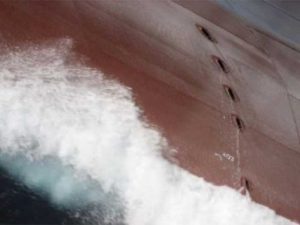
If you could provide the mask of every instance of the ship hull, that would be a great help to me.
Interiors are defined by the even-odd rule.
[[[300,165],[300,147],[299,143],[300,107],[299,93],[300,79],[297,73],[300,69],[299,52],[294,46],[289,46],[264,33],[257,30],[213,3],[204,1],[193,2],[183,1],[58,1],[1,1],[0,6],[0,34],[1,47],[9,50],[25,44],[47,42],[62,38],[71,38],[74,43],[74,50],[90,66],[99,69],[132,89],[135,100],[142,110],[146,120],[158,128],[168,140],[171,147],[177,150],[174,156],[165,155],[187,170],[217,185],[225,185],[238,189],[243,188],[248,191],[253,200],[273,208],[277,213],[294,220],[300,221]]]

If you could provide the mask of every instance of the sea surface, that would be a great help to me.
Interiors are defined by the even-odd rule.
[[[163,153],[173,152],[166,139],[156,127],[143,120],[143,111],[135,102],[132,90],[118,81],[111,78],[97,69],[89,67],[75,57],[72,39],[65,38],[44,43],[28,44],[9,49],[0,46],[0,224],[37,224],[136,225],[290,225],[295,223],[277,215],[273,210],[253,202],[250,197],[228,187],[216,186],[192,174],[175,164],[167,160]]]

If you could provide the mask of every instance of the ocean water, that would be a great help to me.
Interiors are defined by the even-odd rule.
[[[20,182],[14,179],[5,171],[1,169],[0,174],[0,224],[78,224],[82,222],[77,219],[79,218],[73,217],[74,213],[68,210],[63,210],[55,207],[51,204],[44,198],[38,194],[28,188]]]
[[[72,39],[62,39],[50,42],[28,45],[9,50],[4,49],[0,55],[0,177],[1,181],[0,198],[0,223],[86,224],[171,225],[200,225],[289,225],[294,223],[275,214],[272,210],[253,202],[233,189],[215,186],[168,161],[162,155],[162,150],[168,149],[167,140],[154,128],[141,119],[142,111],[135,103],[130,88],[106,77],[101,71],[91,68],[76,60],[76,56],[72,51]]]

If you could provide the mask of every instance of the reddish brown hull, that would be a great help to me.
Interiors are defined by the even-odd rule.
[[[278,213],[300,222],[300,150],[299,139],[300,119],[300,56],[299,52],[260,32],[229,14],[211,2],[201,1],[176,1],[172,2],[166,1],[6,1],[0,1],[0,42],[9,49],[20,44],[52,40],[58,38],[70,37],[74,40],[76,52],[86,57],[88,64],[99,69],[132,88],[136,101],[144,111],[145,118],[158,127],[177,151],[176,158],[180,166],[218,185],[228,185],[237,189],[243,184],[247,186],[253,199],[274,209]]]

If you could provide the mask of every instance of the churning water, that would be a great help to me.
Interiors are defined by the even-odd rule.
[[[141,112],[134,102],[130,89],[114,80],[107,79],[101,72],[76,61],[72,51],[71,39],[63,39],[50,44],[33,45],[12,50],[4,50],[0,57],[0,165],[14,180],[18,181],[31,191],[46,199],[52,207],[69,212],[82,223],[91,224],[166,225],[200,225],[268,225],[291,224],[293,223],[277,215],[269,209],[254,203],[250,199],[227,187],[217,187],[167,161],[162,155],[162,149],[168,148],[167,142],[161,134],[141,120]]]

